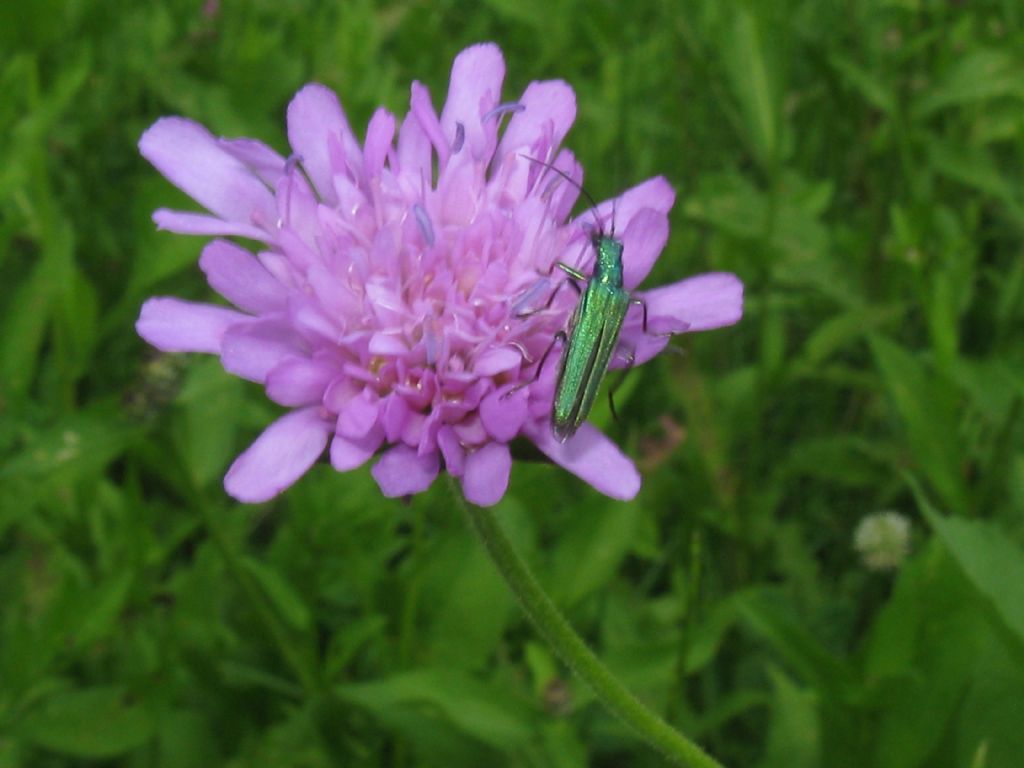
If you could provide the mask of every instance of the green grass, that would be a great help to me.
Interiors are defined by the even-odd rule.
[[[284,107],[301,84],[314,79],[336,88],[357,131],[379,103],[404,113],[411,79],[424,81],[440,103],[453,55],[472,41],[495,39],[507,55],[506,96],[538,78],[565,78],[578,92],[579,118],[567,141],[586,166],[588,187],[599,199],[660,172],[678,189],[671,240],[648,284],[715,268],[738,272],[748,288],[745,319],[735,328],[684,338],[685,357],[664,356],[629,377],[617,425],[603,408],[594,417],[643,467],[645,486],[634,503],[611,502],[554,466],[518,463],[498,513],[560,607],[626,684],[730,767],[1013,768],[1024,751],[1024,12],[1013,0],[780,0],[776,2],[519,0],[319,3],[227,2],[210,18],[197,2],[49,2],[0,10],[0,623],[0,768],[83,766],[524,766],[658,766],[663,762],[603,711],[533,634],[441,482],[408,505],[382,499],[367,469],[340,476],[321,465],[272,504],[236,506],[220,486],[227,464],[274,415],[260,388],[227,376],[214,359],[156,356],[132,330],[140,303],[151,294],[210,297],[196,263],[202,241],[154,231],[152,209],[191,205],[137,155],[137,137],[160,114],[185,114],[223,135],[257,136],[284,152]],[[868,571],[852,544],[860,519],[890,509],[912,520],[911,553],[897,572]],[[538,484],[551,491],[542,511],[528,498]]]

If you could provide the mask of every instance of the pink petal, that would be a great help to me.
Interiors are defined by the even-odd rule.
[[[371,473],[386,497],[400,497],[414,494],[424,491],[430,486],[440,469],[439,455],[435,453],[424,456],[418,456],[416,450],[400,443],[382,456],[372,469]]]
[[[522,354],[517,350],[511,347],[492,347],[476,357],[472,364],[472,371],[480,377],[492,376],[515,368],[522,361]]]
[[[472,503],[485,507],[495,505],[504,495],[508,486],[512,460],[508,444],[499,442],[490,442],[466,456],[462,487],[466,499]]]
[[[373,115],[368,126],[364,148],[363,165],[365,178],[371,179],[381,174],[388,153],[391,149],[396,127],[395,117],[385,109],[379,108]]]
[[[287,297],[287,289],[261,265],[252,253],[230,242],[216,239],[205,247],[200,258],[199,264],[212,288],[241,309],[257,314],[284,309]]]
[[[627,290],[633,290],[648,274],[667,243],[669,234],[667,214],[648,208],[641,210],[633,216],[622,235],[623,249],[624,284]]]
[[[270,370],[266,378],[266,389],[268,397],[278,404],[295,407],[322,403],[323,397],[327,387],[340,373],[339,365],[325,358],[287,357]]]
[[[243,378],[262,383],[266,381],[268,374],[287,357],[304,355],[303,342],[285,322],[277,320],[264,320],[235,325],[224,334],[221,346],[222,364],[226,370]]]
[[[397,152],[400,173],[411,178],[431,179],[433,175],[431,169],[431,143],[415,115],[410,113],[403,121],[399,133]]]
[[[320,216],[320,202],[310,182],[302,172],[296,156],[296,161],[288,166],[285,174],[279,177],[275,187],[275,198],[279,216],[278,224],[281,229],[278,239],[282,242],[289,234],[296,241],[307,248],[314,244]]]
[[[505,71],[505,65],[500,49],[491,42],[471,46],[460,53],[453,62],[447,99],[440,118],[442,130],[449,141],[454,141],[458,130],[457,124],[462,123],[464,134],[464,149],[472,158],[479,159],[486,144],[486,134],[480,118],[499,102]]]
[[[478,446],[490,441],[490,437],[484,427],[481,418],[477,415],[470,415],[458,423],[452,426],[453,431],[463,445],[468,446]]]
[[[510,120],[499,145],[498,157],[510,152],[525,154],[538,160],[548,162],[552,159],[547,156],[535,157],[534,153],[539,151],[546,155],[559,146],[576,117],[576,99],[573,89],[564,81],[530,82],[518,102],[526,108],[514,114]]]
[[[222,339],[227,329],[233,325],[250,320],[248,316],[231,309],[165,297],[148,299],[143,305],[135,327],[138,334],[150,344],[165,352],[201,352],[215,354],[220,354]]]
[[[438,154],[439,161],[439,167],[443,168],[447,162],[451,149],[451,142],[444,134],[430,96],[429,90],[419,82],[414,81],[411,86],[410,107],[410,114],[416,121],[420,129]],[[425,177],[429,180],[433,174],[431,173]]]
[[[564,173],[576,183],[563,183],[552,195],[552,215],[555,221],[563,221],[568,218],[571,211],[581,194],[580,188],[575,185],[581,185],[583,178],[583,169],[581,165],[575,158],[574,154],[568,150],[560,150],[553,165]]]
[[[674,204],[675,192],[664,177],[658,176],[647,180],[627,190],[616,198],[600,203],[597,208],[585,211],[575,218],[574,223],[585,228],[592,228],[596,216],[610,230],[613,224],[617,232],[625,232],[635,215],[645,208],[650,208],[657,212],[667,214]],[[614,221],[611,219],[614,212]]]
[[[340,435],[353,440],[364,438],[377,424],[381,409],[379,398],[370,390],[363,390],[360,394],[349,400],[341,409],[338,419],[337,430]]]
[[[437,443],[444,459],[447,472],[454,477],[461,477],[465,464],[465,451],[453,429],[449,424],[440,427],[437,434]]]
[[[234,139],[221,139],[217,142],[224,150],[243,163],[269,187],[273,187],[284,170],[285,160],[281,155],[261,141],[246,138]]]
[[[412,415],[412,411],[404,397],[397,393],[393,393],[383,400],[381,411],[381,421],[387,440],[393,443],[400,440]]]
[[[688,332],[708,330],[735,324],[741,319],[743,308],[743,284],[735,274],[718,272],[698,275],[639,294],[647,304],[649,318],[671,318],[682,324]]]
[[[269,228],[276,220],[276,211],[270,191],[244,164],[225,150],[211,133],[194,121],[176,117],[158,119],[142,136],[139,143],[140,151],[167,179],[210,211],[225,220],[248,224],[257,224]]]
[[[374,455],[382,443],[384,438],[383,429],[378,426],[360,438],[347,438],[336,434],[331,444],[330,457],[332,466],[339,472],[349,471],[358,468]]]
[[[657,355],[668,343],[666,332],[676,333],[709,330],[734,324],[741,319],[743,307],[743,283],[732,273],[707,273],[636,294],[646,302],[648,311],[648,333],[644,333],[642,327],[642,311],[631,310],[621,333],[620,346],[634,351],[633,365],[639,365]],[[623,367],[621,357],[613,361],[612,367]]]
[[[224,487],[231,496],[244,503],[256,503],[266,501],[290,486],[315,463],[325,448],[331,425],[321,416],[319,408],[313,407],[287,413],[267,427],[251,446],[234,461],[225,478]]]
[[[273,236],[265,230],[255,226],[238,222],[225,221],[217,217],[204,214],[178,211],[163,208],[155,210],[152,217],[159,229],[179,234],[210,236],[238,236],[266,242],[273,242]]]
[[[333,140],[341,148],[350,167],[359,168],[359,149],[340,103],[335,93],[325,86],[314,83],[303,87],[292,100],[287,109],[288,137],[292,148],[300,156],[303,166],[313,182],[321,199],[332,204],[337,202],[333,180],[334,175],[345,172],[345,168],[335,166],[331,160],[330,145]]]
[[[369,351],[371,355],[383,357],[392,356],[403,356],[407,354],[409,350],[407,345],[402,336],[387,332],[376,332],[371,337],[369,343]]]
[[[480,404],[479,411],[482,423],[490,436],[499,441],[506,442],[510,441],[518,434],[526,420],[528,414],[527,397],[527,391],[522,389],[508,396],[509,387],[504,387],[487,395]]]
[[[669,332],[655,332],[653,323],[649,324],[648,333],[643,332],[639,321],[635,325],[623,329],[619,342],[619,346],[609,365],[609,369],[619,369],[641,365],[658,355],[670,342]]]
[[[617,446],[591,424],[584,423],[573,437],[564,443],[560,443],[552,433],[549,424],[541,422],[533,425],[527,434],[538,448],[556,463],[579,477],[607,496],[622,500],[629,500],[635,497],[641,485],[641,478],[633,462],[621,452]]]

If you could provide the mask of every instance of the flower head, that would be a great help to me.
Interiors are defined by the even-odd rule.
[[[857,526],[854,536],[854,547],[860,555],[866,567],[873,571],[885,571],[894,570],[900,566],[909,552],[911,527],[910,521],[906,517],[895,511],[883,511],[865,516]]]
[[[217,353],[227,371],[264,385],[269,398],[291,410],[269,426],[233,464],[224,480],[227,491],[242,502],[266,501],[295,482],[329,448],[330,463],[340,472],[356,468],[380,453],[371,472],[387,497],[425,491],[442,468],[460,479],[468,501],[490,506],[504,496],[511,468],[510,440],[524,435],[549,457],[613,498],[632,498],[641,484],[634,464],[590,424],[563,445],[551,435],[550,418],[556,365],[549,365],[535,381],[537,363],[571,313],[576,297],[560,290],[545,309],[556,283],[555,263],[562,259],[589,273],[593,258],[588,229],[613,221],[624,245],[624,286],[631,291],[644,279],[666,242],[673,191],[662,177],[651,179],[573,220],[568,218],[580,190],[532,158],[548,163],[578,183],[583,170],[561,143],[575,116],[575,93],[562,81],[533,82],[515,103],[501,102],[504,60],[495,44],[466,48],[453,64],[447,101],[438,116],[426,86],[412,83],[410,112],[400,120],[383,108],[374,112],[360,146],[333,91],[315,83],[302,88],[288,107],[289,158],[254,140],[217,138],[196,122],[176,117],[159,119],[141,138],[140,151],[165,176],[204,207],[208,214],[159,209],[153,216],[159,227],[178,233],[218,236],[203,249],[199,264],[212,287],[236,308],[158,297],[144,303],[136,328],[142,337],[161,350]],[[643,332],[640,311],[629,313],[620,338],[639,364],[656,355],[668,342],[664,331],[701,330],[735,323],[742,313],[742,286],[735,276],[716,272],[641,293],[655,334]],[[260,244],[254,253],[224,237],[242,237]]]

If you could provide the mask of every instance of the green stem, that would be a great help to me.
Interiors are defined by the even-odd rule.
[[[695,768],[722,768],[721,764],[645,706],[617,680],[578,636],[542,588],[525,563],[514,550],[491,510],[464,503],[460,494],[454,493],[456,497],[465,508],[475,530],[527,615],[557,653],[591,688],[606,707],[653,746],[679,765]]]

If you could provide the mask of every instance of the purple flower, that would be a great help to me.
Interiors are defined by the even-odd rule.
[[[563,289],[545,310],[560,273],[551,266],[563,259],[588,273],[593,256],[588,229],[613,222],[624,244],[625,286],[631,291],[644,279],[667,241],[673,190],[662,177],[653,178],[569,221],[579,190],[529,157],[549,162],[578,182],[583,169],[560,144],[575,117],[575,93],[562,81],[533,82],[515,103],[501,103],[504,60],[495,44],[480,44],[461,52],[453,65],[447,101],[438,116],[426,86],[412,83],[410,112],[401,120],[378,108],[360,146],[334,93],[320,84],[304,86],[288,107],[289,159],[256,140],[217,138],[197,123],[179,117],[161,118],[141,136],[140,151],[160,172],[204,207],[207,214],[158,209],[153,216],[159,227],[173,232],[221,237],[206,245],[199,261],[210,285],[236,309],[161,297],[145,302],[136,327],[141,337],[163,351],[217,353],[227,371],[264,385],[269,398],[291,410],[269,426],[231,466],[224,481],[229,494],[244,502],[266,501],[295,482],[327,449],[337,471],[353,470],[381,452],[371,472],[387,497],[425,491],[442,468],[460,479],[468,501],[491,506],[505,494],[511,467],[510,440],[523,435],[554,461],[611,497],[629,500],[641,484],[635,465],[589,423],[564,445],[552,435],[550,420],[556,364],[549,363],[535,382],[537,362],[571,313],[576,297]],[[644,292],[652,331],[708,330],[737,322],[742,313],[742,284],[731,274],[711,273]],[[638,308],[627,317],[620,340],[641,364],[667,344],[666,335],[644,334]],[[225,238],[231,235],[257,242],[255,253]]]

